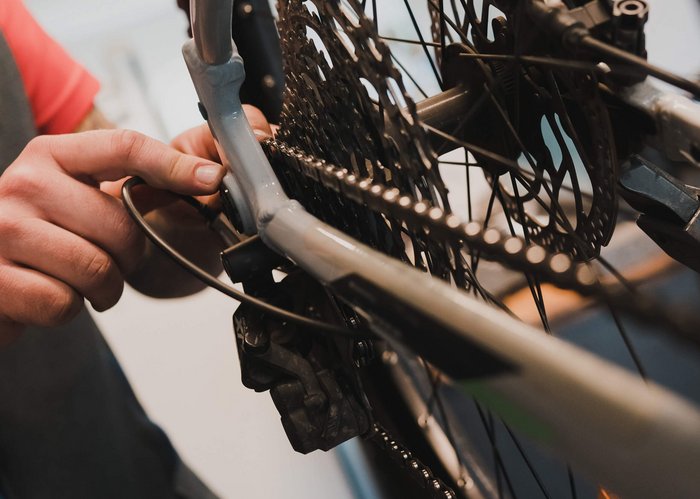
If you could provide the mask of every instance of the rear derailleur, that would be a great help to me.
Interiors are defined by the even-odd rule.
[[[359,340],[314,331],[263,312],[251,305],[241,304],[234,314],[233,321],[243,385],[258,392],[269,390],[291,445],[297,451],[305,454],[317,449],[328,450],[353,437],[368,433],[372,426],[371,411],[362,391],[356,369],[371,355],[372,345],[371,340]],[[246,292],[282,308],[329,322],[352,323],[350,311],[337,302],[321,285],[298,269],[294,269],[277,283],[273,276],[273,269],[286,264],[255,237],[226,250],[222,255],[226,271],[233,282],[241,282]]]

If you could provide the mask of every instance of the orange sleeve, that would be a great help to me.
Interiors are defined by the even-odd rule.
[[[43,30],[26,9],[21,0],[0,0],[0,28],[12,52],[23,82],[32,110],[36,127],[40,134],[57,134],[72,132],[92,109],[95,97],[99,89],[99,83],[87,71],[68,55],[66,51]]]

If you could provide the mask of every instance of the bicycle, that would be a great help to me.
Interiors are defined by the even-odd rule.
[[[586,261],[606,262],[598,253],[609,240],[616,220],[618,179],[630,204],[645,214],[638,224],[670,253],[693,267],[695,192],[634,153],[648,141],[642,134],[653,131],[646,74],[658,76],[697,94],[699,86],[643,62],[643,13],[625,4],[644,5],[637,0],[616,1],[617,15],[602,2],[554,7],[542,2],[482,2],[479,16],[473,1],[450,4],[458,23],[445,14],[442,2],[427,0],[433,41],[427,42],[417,27],[415,41],[427,54],[443,92],[415,104],[404,88],[400,65],[376,32],[376,4],[282,1],[279,24],[287,66],[287,95],[280,134],[260,147],[242,115],[236,92],[243,77],[242,63],[230,41],[230,2],[195,2],[194,39],[183,50],[206,117],[231,167],[222,195],[228,222],[207,214],[229,239],[223,260],[230,279],[244,284],[248,297],[217,282],[181,261],[208,282],[246,303],[236,312],[235,325],[244,384],[257,390],[270,390],[293,447],[301,452],[329,448],[359,433],[379,441],[435,497],[518,496],[497,443],[503,436],[525,457],[519,434],[536,440],[612,491],[633,497],[692,496],[697,485],[692,466],[700,456],[700,414],[695,406],[675,394],[516,319],[506,303],[526,280],[545,330],[550,330],[542,283],[551,283],[603,302],[618,324],[621,311],[660,323],[685,341],[697,344],[694,321],[635,291],[612,269],[612,286]],[[442,482],[418,458],[375,425],[358,372],[378,354],[415,413],[422,413],[426,440],[444,449],[436,456],[449,484]],[[442,165],[482,168],[491,191],[481,223],[468,193],[466,221],[454,214],[437,166],[441,150],[451,144],[467,151],[459,160],[443,158]],[[660,143],[688,162],[698,162],[698,110],[691,100],[655,93],[662,113]],[[453,410],[439,393],[448,378],[476,399],[476,424],[483,427],[495,469],[489,472],[482,452],[452,431]],[[525,278],[494,295],[475,276],[486,259],[523,273]],[[518,19],[538,24],[527,44],[519,39]],[[610,119],[637,125],[614,139]],[[552,135],[560,148],[559,168],[543,135]],[[525,456],[536,489],[550,495]],[[286,270],[287,277],[278,284],[269,272],[273,268]],[[631,161],[619,175],[617,149]],[[575,496],[577,480],[570,469],[564,472]],[[315,127],[310,135],[299,116],[310,116]],[[472,117],[489,126],[466,127]],[[585,49],[574,61],[561,55]],[[359,122],[366,134],[350,133]],[[587,174],[590,193],[580,186]],[[571,206],[559,201],[568,192]],[[643,376],[643,366],[629,350]],[[623,342],[631,342],[620,325]]]

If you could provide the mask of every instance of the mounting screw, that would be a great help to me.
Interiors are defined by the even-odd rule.
[[[273,76],[268,74],[269,75],[265,75],[262,79],[262,84],[265,88],[270,89],[271,89],[275,88],[276,84],[276,80]]]
[[[249,3],[246,2],[239,5],[239,14],[241,18],[243,18],[252,15],[254,11],[253,5]]]

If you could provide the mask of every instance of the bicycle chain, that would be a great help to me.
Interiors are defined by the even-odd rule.
[[[336,199],[348,199],[360,208],[365,207],[379,216],[386,214],[414,232],[422,232],[431,238],[432,243],[454,248],[465,245],[471,254],[479,254],[492,261],[498,262],[508,269],[539,277],[544,281],[595,299],[627,314],[638,322],[669,327],[679,337],[698,344],[697,322],[692,311],[661,303],[649,295],[623,288],[603,285],[591,264],[576,262],[566,253],[555,253],[536,243],[526,243],[522,238],[503,233],[494,227],[488,228],[477,222],[463,222],[456,216],[424,201],[419,201],[395,188],[373,182],[370,178],[360,177],[322,159],[316,158],[276,139],[267,139],[261,144],[283,184],[295,176],[301,176],[311,181],[318,187],[334,193]],[[324,213],[313,213],[322,218]]]
[[[463,289],[483,291],[466,259],[478,255],[564,288],[608,302],[650,322],[678,321],[667,310],[640,297],[612,293],[601,285],[594,267],[571,258],[571,245],[559,243],[543,235],[530,242],[476,222],[463,222],[450,211],[446,188],[438,171],[437,156],[418,118],[415,105],[403,86],[401,74],[393,65],[391,52],[378,36],[376,28],[355,1],[333,2],[322,0],[278,0],[278,24],[286,75],[284,105],[277,140],[269,139],[262,144],[285,190],[311,213],[365,244],[413,265]],[[433,473],[378,425],[369,437],[423,485],[433,498],[450,499],[456,497]],[[610,220],[601,216],[591,216],[601,233],[577,232],[596,252],[607,239]],[[614,181],[599,182],[603,189],[614,189]],[[682,329],[695,333],[693,324],[682,324]],[[609,150],[608,144],[596,144],[596,150]],[[596,179],[603,174],[595,171],[593,175]]]
[[[450,211],[447,190],[438,171],[436,157],[425,130],[418,119],[415,104],[405,90],[400,72],[393,66],[391,53],[378,37],[375,27],[356,2],[330,2],[319,0],[280,0],[278,23],[286,75],[284,103],[278,138],[312,155],[349,168],[354,174],[390,188],[396,188]],[[410,245],[403,240],[401,224],[387,213],[379,215],[345,202],[342,198],[323,197],[325,193],[291,189],[295,197],[317,216],[324,212],[324,219],[365,243],[388,254],[413,262],[418,267],[443,278],[451,278],[461,287],[481,287],[461,255],[436,243],[425,233],[410,233]]]
[[[565,253],[554,253],[535,243],[527,244],[522,238],[505,234],[495,228],[486,228],[476,221],[464,223],[458,217],[424,201],[419,201],[393,187],[387,187],[368,178],[355,175],[342,168],[307,154],[278,140],[268,139],[262,144],[268,156],[277,168],[283,165],[344,197],[381,214],[388,214],[402,223],[429,233],[434,240],[451,245],[465,243],[472,253],[478,253],[511,269],[538,276],[560,287],[574,290],[585,295],[591,295],[601,290],[596,275],[588,264],[575,262]]]
[[[434,475],[429,467],[424,464],[417,458],[408,449],[398,442],[379,424],[375,423],[366,439],[371,441],[390,456],[391,459],[396,462],[425,490],[430,494],[431,499],[456,499],[456,495],[454,491],[444,483],[441,479]]]

